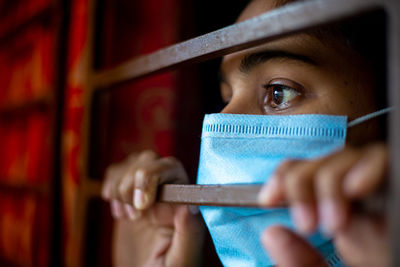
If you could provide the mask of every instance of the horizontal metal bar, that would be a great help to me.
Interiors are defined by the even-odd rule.
[[[210,185],[184,184],[162,184],[158,190],[157,201],[162,203],[179,204],[205,206],[222,206],[245,207],[260,207],[257,198],[263,184],[232,184]],[[352,204],[357,211],[360,212],[375,214],[381,214],[384,209],[386,201],[386,191],[381,191],[362,201],[357,201]],[[100,197],[101,193],[102,183],[98,180],[88,178],[82,186],[90,197]],[[268,208],[283,208],[287,207],[287,202],[282,202],[275,206],[271,206]],[[126,202],[126,204],[132,205],[132,202]]]
[[[158,192],[157,201],[166,203],[215,206],[241,206],[254,207],[258,206],[257,197],[262,185],[245,184],[241,185],[211,185],[165,184],[159,187]],[[102,182],[100,180],[92,178],[86,178],[83,186],[85,191],[89,191],[91,196],[100,197],[101,195]],[[132,204],[131,201],[125,204]]]
[[[258,207],[257,197],[262,185],[187,185],[167,184],[162,186],[161,185],[158,201],[163,202],[179,204],[184,204],[208,206],[230,206],[253,207]]]
[[[165,184],[160,187],[157,201],[166,203],[195,205],[204,206],[224,206],[247,207],[260,207],[257,200],[262,184],[257,185],[251,184],[234,184],[212,185],[194,185],[172,184]],[[364,214],[377,214],[382,215],[385,209],[386,202],[387,198],[386,191],[382,190],[362,200],[352,202],[352,207],[356,212]],[[282,202],[275,206],[271,206],[268,208],[287,208],[288,204],[286,202]]]
[[[221,56],[258,45],[267,41],[324,24],[347,18],[376,8],[383,5],[386,1],[372,0],[353,0],[341,1],[339,5],[337,0],[315,0],[291,4],[268,12],[253,18],[178,44],[167,47],[148,55],[141,56],[111,69],[93,73],[92,82],[93,90],[107,87],[111,85],[133,79],[138,78],[185,64],[190,64]]]

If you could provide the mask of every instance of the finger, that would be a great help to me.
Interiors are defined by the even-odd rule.
[[[109,200],[111,196],[111,186],[109,182],[108,184],[108,179],[104,179],[106,180],[103,183],[101,193],[101,197],[105,200]]]
[[[124,203],[133,205],[132,198],[133,200],[133,190],[135,178],[135,170],[141,166],[145,166],[155,164],[156,160],[158,156],[154,151],[146,150],[137,155],[131,156],[125,161],[124,166],[124,172],[121,178],[115,178],[111,186],[113,191],[113,195],[119,200]]]
[[[267,228],[262,235],[262,242],[269,255],[273,258],[277,266],[288,267],[306,267],[311,266],[316,267],[323,266],[327,266],[322,256],[309,244],[304,239],[282,226],[272,226]]]
[[[175,232],[170,250],[166,259],[166,266],[192,266],[194,262],[200,262],[201,250],[204,237],[205,228],[198,213],[194,214],[193,213],[189,206],[178,206],[176,210],[176,215],[174,219]]]
[[[122,203],[117,200],[111,200],[110,206],[111,204],[111,210],[112,216],[116,219],[121,219],[126,218],[126,214]]]
[[[119,180],[122,176],[124,169],[123,165],[121,164],[112,164],[106,169],[104,182],[103,183],[101,195],[102,195],[103,199],[108,200],[109,200],[114,197],[112,190],[113,184],[113,182],[117,179]]]
[[[139,210],[143,210],[148,208],[155,202],[157,189],[158,185],[166,183],[188,183],[188,178],[186,173],[182,165],[179,161],[172,157],[160,158],[156,163],[142,168],[138,168],[135,174],[135,187],[133,195],[134,195],[133,200],[135,207]]]
[[[279,204],[285,200],[284,192],[284,188],[283,177],[286,172],[296,164],[300,161],[296,160],[288,160],[279,165],[278,167],[270,178],[264,185],[260,191],[258,195],[258,199],[259,205],[267,207],[272,206]]]
[[[132,160],[139,162],[144,162],[150,160],[155,160],[159,158],[159,155],[157,153],[152,150],[144,150],[138,155],[136,160],[134,159],[136,158],[131,159],[131,158],[128,160]]]
[[[356,215],[357,216],[352,216],[351,220],[347,227],[338,233],[335,237],[335,246],[341,256],[348,266],[390,266],[389,243],[390,245],[387,229],[382,218],[374,218]]]
[[[362,157],[357,163],[346,175],[344,179],[343,188],[345,195],[352,198],[359,198],[364,197],[370,194],[378,189],[378,188],[383,182],[387,175],[388,165],[388,154],[387,147],[383,144],[375,144],[368,147]]]
[[[315,188],[318,201],[318,212],[321,228],[325,234],[330,236],[345,226],[348,220],[349,206],[347,198],[344,195],[342,189],[343,177],[353,165],[357,162],[360,157],[360,151],[348,148],[347,148],[331,156],[328,160],[324,161],[322,165],[315,175]]]
[[[143,212],[139,211],[131,205],[129,204],[123,204],[125,212],[125,213],[130,220],[134,221],[141,217],[142,213]]]
[[[118,170],[116,170],[113,174],[108,177],[108,184],[110,192],[110,198],[116,199],[122,202],[122,198],[120,194],[119,187],[120,184],[122,180],[126,178],[130,171],[135,166],[134,163],[126,162],[124,162],[119,165]]]
[[[322,159],[302,161],[300,161],[290,169],[288,169],[284,179],[285,193],[287,200],[290,204],[290,208],[291,216],[295,223],[296,227],[300,232],[307,233],[311,233],[316,228],[317,222],[317,214],[315,204],[314,181],[315,174],[318,169],[327,159],[323,157]]]
[[[141,153],[134,152],[130,153],[126,159],[125,158],[124,163],[132,163],[137,160],[140,154],[144,152],[151,151],[149,150],[144,150],[146,151],[142,151]],[[152,153],[156,153],[154,152],[152,151]]]
[[[132,198],[133,200],[133,190],[135,178],[135,169],[130,168],[125,174],[121,180],[118,186],[118,191],[119,199],[124,203],[133,205]],[[133,167],[137,166],[135,164]]]

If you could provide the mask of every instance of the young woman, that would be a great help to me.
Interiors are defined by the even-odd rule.
[[[385,179],[388,166],[387,148],[382,139],[382,127],[376,118],[348,129],[345,148],[325,156],[311,159],[287,159],[275,169],[273,175],[265,178],[266,183],[259,195],[260,206],[270,207],[283,202],[287,204],[298,233],[280,225],[267,227],[260,238],[269,255],[278,266],[323,266],[327,264],[321,253],[303,238],[320,227],[326,236],[332,237],[337,251],[344,264],[352,266],[389,266],[386,225],[382,218],[358,213],[350,206],[354,201],[366,199],[380,188]],[[351,121],[385,107],[381,85],[378,60],[364,53],[363,48],[374,49],[373,39],[364,44],[362,37],[352,38],[359,32],[332,26],[297,34],[225,56],[221,65],[221,94],[227,104],[221,113],[229,114],[278,115],[315,114],[344,115]],[[193,266],[201,262],[199,258],[202,243],[203,227],[199,217],[189,207],[155,203],[157,186],[164,183],[186,183],[188,178],[180,162],[174,158],[160,158],[152,151],[145,151],[109,168],[103,190],[104,198],[111,201],[112,212],[115,218],[130,218],[132,222],[120,222],[120,229],[131,229],[119,234],[120,239],[130,239],[130,246],[116,246],[117,261],[121,259],[119,263],[134,266]],[[248,19],[293,1],[265,0],[253,0],[239,16],[238,22]]]

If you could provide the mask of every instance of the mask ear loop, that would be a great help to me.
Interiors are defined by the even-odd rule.
[[[377,117],[390,112],[395,109],[393,107],[389,107],[384,109],[362,116],[347,123],[347,128],[349,128],[355,126],[373,118]]]

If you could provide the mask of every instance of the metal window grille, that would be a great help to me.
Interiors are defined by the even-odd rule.
[[[93,67],[93,53],[89,56],[87,86],[88,90],[85,120],[86,131],[84,143],[88,146],[90,133],[89,122],[95,114],[89,114],[92,96],[96,91],[109,88],[113,85],[186,65],[200,62],[252,47],[285,36],[329,23],[336,22],[374,10],[383,9],[387,15],[387,41],[388,97],[390,106],[400,107],[400,1],[396,0],[312,0],[288,5],[237,24],[165,48],[148,55],[138,57],[111,69],[103,71],[96,71]],[[392,266],[400,266],[400,256],[398,252],[400,248],[400,215],[395,208],[400,206],[400,164],[395,164],[395,160],[400,158],[400,109],[396,108],[390,116],[389,131],[390,150],[392,162],[389,181],[390,185],[388,213],[391,235]],[[99,193],[100,185],[95,180],[87,178],[83,179],[80,200],[87,199]],[[179,187],[170,186],[165,188],[166,199],[175,195]],[[92,35],[89,41],[89,46],[93,48],[93,39],[94,19],[88,24]],[[88,147],[85,147],[84,156],[87,167],[88,159]],[[248,188],[247,193],[254,195],[254,188]],[[79,212],[84,215],[86,209],[83,205]],[[78,235],[82,237],[83,229],[78,229]],[[96,1],[92,0],[91,8],[93,11]],[[220,189],[215,187],[209,190],[215,191]],[[235,190],[233,187],[227,190]]]

